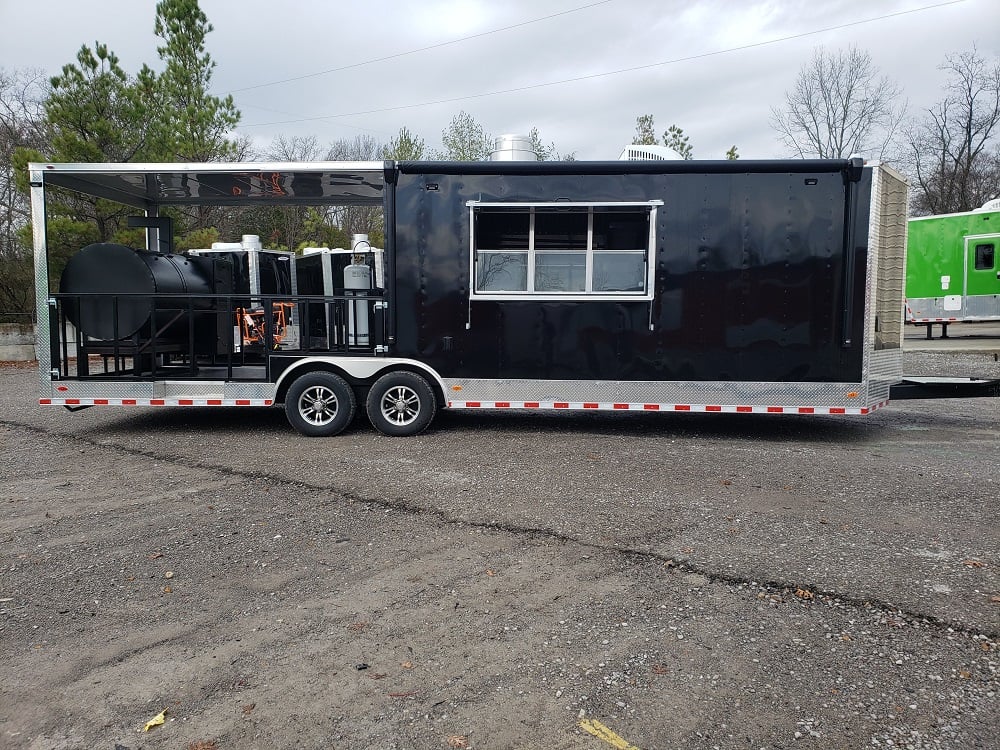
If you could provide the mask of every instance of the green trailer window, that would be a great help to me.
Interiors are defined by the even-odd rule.
[[[979,244],[975,246],[975,270],[992,270],[995,266],[995,244]]]

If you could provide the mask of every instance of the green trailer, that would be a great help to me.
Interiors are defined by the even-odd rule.
[[[941,323],[945,328],[949,322],[963,322],[1000,320],[1000,200],[992,200],[980,209],[968,212],[912,218],[908,224],[905,297],[907,322],[926,325]]]

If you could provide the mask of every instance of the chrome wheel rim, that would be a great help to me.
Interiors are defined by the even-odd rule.
[[[334,420],[339,410],[339,404],[336,394],[328,386],[316,385],[306,389],[298,399],[298,411],[301,418],[310,425],[319,426],[325,426]]]
[[[420,399],[416,391],[409,387],[402,385],[397,385],[388,389],[381,399],[380,408],[382,415],[388,423],[397,426],[409,425],[416,420],[420,412]]]

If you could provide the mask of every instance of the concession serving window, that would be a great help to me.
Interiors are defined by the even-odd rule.
[[[498,203],[470,202],[470,256],[473,299],[564,299],[591,300],[630,298],[640,300],[652,300],[652,259],[655,247],[655,213],[660,201],[637,203],[584,203],[559,201],[542,203]]]

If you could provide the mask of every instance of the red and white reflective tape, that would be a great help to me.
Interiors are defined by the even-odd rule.
[[[889,404],[888,399],[869,407],[793,406],[686,404],[578,402],[453,401],[449,401],[448,408],[459,409],[502,409],[630,411],[653,412],[699,412],[712,413],[801,414],[866,415]]]
[[[959,322],[959,318],[955,317],[933,317],[935,318],[927,317],[919,318],[915,316],[908,302],[905,306],[907,321],[914,323],[942,323]]]
[[[274,403],[272,399],[225,399],[203,398],[149,399],[122,398],[39,398],[39,405],[73,406],[95,406],[99,405],[120,406],[192,406],[196,407],[213,406],[270,406]]]

